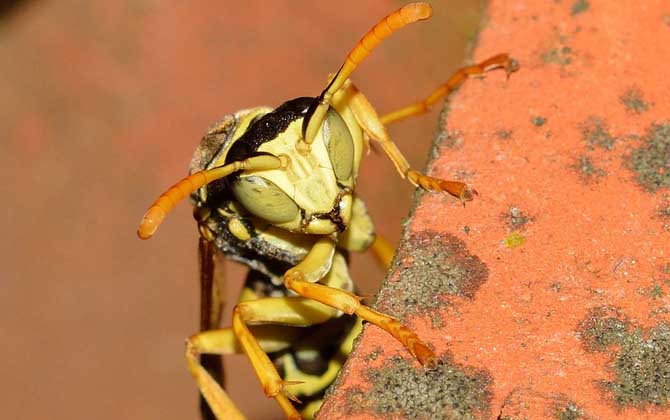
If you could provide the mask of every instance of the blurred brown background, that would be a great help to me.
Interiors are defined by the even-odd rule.
[[[3,199],[0,221],[0,333],[0,406],[6,419],[197,419],[196,389],[183,364],[183,339],[197,329],[196,229],[186,202],[178,207],[152,241],[140,242],[134,231],[145,209],[160,192],[184,175],[192,152],[209,125],[226,112],[259,105],[277,105],[289,98],[319,94],[329,72],[336,71],[348,50],[371,25],[404,2],[342,0],[335,2],[291,1],[160,1],[156,0],[90,1],[33,0],[0,3],[0,192]],[[381,113],[425,96],[463,62],[467,42],[473,38],[482,8],[481,0],[434,1],[434,19],[405,29],[383,44],[353,76],[356,83]],[[363,164],[360,188],[382,233],[396,243],[401,231],[401,218],[407,216],[412,189],[398,178],[386,158],[373,154]],[[279,418],[273,402],[265,400],[243,356],[227,357],[227,376],[231,395],[252,419]],[[390,131],[414,166],[423,167],[437,124],[438,109],[425,117],[399,124]],[[354,259],[354,272],[365,293],[372,294],[384,275],[364,256]],[[229,277],[232,300],[243,277],[243,270],[232,268]]]

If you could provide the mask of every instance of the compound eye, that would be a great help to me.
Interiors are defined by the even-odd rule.
[[[345,122],[339,114],[331,107],[328,111],[323,127],[323,135],[331,163],[337,179],[343,181],[349,179],[352,173],[354,160],[354,148],[353,139],[349,130]]]
[[[250,213],[271,223],[284,223],[296,219],[300,213],[298,207],[292,199],[275,184],[259,176],[250,176],[237,179],[233,184],[232,189],[233,193],[236,198]]]

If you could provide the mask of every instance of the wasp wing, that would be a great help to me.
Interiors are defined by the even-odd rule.
[[[224,302],[224,293],[225,279],[223,267],[223,256],[214,243],[200,236],[198,250],[200,273],[200,330],[205,331],[219,328]],[[223,387],[224,379],[221,355],[207,354],[200,355],[202,365]],[[203,420],[217,420],[206,401],[200,396],[200,409]]]

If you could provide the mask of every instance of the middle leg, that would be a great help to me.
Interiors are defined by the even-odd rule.
[[[369,138],[379,143],[386,155],[393,163],[401,177],[406,178],[414,185],[428,191],[439,192],[445,192],[460,199],[463,203],[471,200],[476,191],[469,188],[464,182],[439,179],[424,174],[412,168],[407,160],[397,146],[391,139],[385,126],[380,119],[374,108],[367,99],[349,80],[346,86],[349,103],[358,123]]]
[[[281,337],[273,336],[271,326],[266,324],[274,324],[294,326],[307,326],[322,323],[338,315],[338,311],[314,301],[300,297],[284,297],[282,298],[266,298],[238,303],[234,310],[232,328],[203,332],[192,337],[187,341],[186,358],[189,370],[194,377],[204,397],[218,418],[223,419],[234,418],[238,419],[242,416],[225,392],[199,363],[198,355],[202,353],[233,353],[242,350],[248,357],[266,395],[275,399],[289,419],[301,419],[300,415],[291,402],[297,400],[286,388],[292,383],[281,378],[266,352],[275,350],[282,345]],[[268,327],[269,337],[255,337],[250,325],[259,325],[255,328]]]
[[[361,304],[361,298],[347,291],[322,284],[314,283],[320,280],[314,273],[322,266],[330,263],[327,259],[332,257],[335,246],[334,242],[328,237],[323,237],[316,243],[302,262],[287,271],[284,276],[284,283],[286,287],[299,295],[313,300],[351,315],[355,314],[364,320],[372,323],[385,330],[404,345],[411,354],[415,356],[422,365],[432,368],[437,362],[437,357],[433,352],[414,332],[392,317],[374,310],[366,305]]]

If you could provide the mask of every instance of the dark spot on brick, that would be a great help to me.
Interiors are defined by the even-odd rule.
[[[383,348],[377,346],[374,350],[365,356],[364,355],[364,360],[368,361],[372,361],[377,359],[378,357],[384,353]]]
[[[413,362],[399,357],[392,358],[384,368],[367,371],[367,376],[374,387],[366,395],[366,404],[370,404],[375,412],[386,417],[398,415],[413,419],[490,419],[491,389],[492,378],[487,373],[456,364],[448,356],[442,358],[435,369],[426,369],[417,365]]]
[[[640,295],[654,299],[662,298],[665,294],[662,287],[659,283],[655,283],[648,287],[637,288],[637,291]]]
[[[607,123],[601,118],[596,116],[592,116],[582,123],[581,128],[583,139],[586,143],[588,148],[592,150],[597,147],[611,151],[614,147],[617,138],[610,134]]]
[[[649,404],[666,408],[670,405],[670,326],[666,324],[661,324],[651,329],[636,329],[631,333],[626,335],[622,341],[616,356],[611,366],[615,374],[615,380],[603,382],[603,386],[610,392],[616,403],[622,406],[630,406],[643,407]]]
[[[550,285],[550,289],[555,292],[560,292],[562,288],[562,284],[559,282],[555,282]]]
[[[655,299],[661,298],[666,295],[665,294],[661,285],[659,284],[654,284],[651,288],[649,292],[651,297]]]
[[[554,407],[555,416],[557,420],[577,420],[585,418],[589,418],[585,415],[585,411],[572,401],[569,400],[565,397],[562,396],[557,398]]]
[[[643,100],[643,95],[640,89],[636,87],[631,87],[625,91],[623,95],[620,96],[620,100],[625,107],[628,112],[634,114],[640,114],[648,110],[649,106],[648,103]]]
[[[573,55],[571,48],[566,46],[549,49],[541,54],[541,59],[544,63],[549,64],[553,63],[561,66],[562,67],[566,66],[572,63],[573,59],[572,55]]]
[[[512,130],[504,130],[500,129],[502,130],[498,130],[493,134],[497,137],[502,140],[508,140],[512,138],[513,132]]]
[[[652,318],[662,314],[666,314],[670,313],[670,308],[666,306],[662,306],[653,309],[649,311],[649,317]]]
[[[629,321],[618,309],[610,306],[602,306],[591,309],[586,318],[582,320],[579,326],[579,331],[583,342],[586,348],[590,351],[604,351],[611,345],[616,344],[620,344],[627,335],[629,328]]]
[[[436,313],[431,314],[431,324],[432,328],[438,329],[444,327],[444,321],[440,313],[438,312],[434,312]]]
[[[539,127],[543,126],[547,121],[547,119],[541,116],[535,116],[531,118],[531,122],[534,126]]]
[[[471,229],[468,225],[464,225],[462,228],[462,230],[465,234],[469,234],[469,233]]]
[[[578,173],[582,181],[587,184],[597,182],[599,178],[605,177],[607,175],[604,170],[595,166],[592,159],[586,155],[582,155],[578,157],[578,158],[576,163],[572,166]]]
[[[588,10],[590,6],[589,2],[586,0],[577,0],[572,4],[571,11],[571,15],[574,16],[578,14],[582,13]]]
[[[456,130],[448,130],[438,135],[437,141],[440,146],[450,149],[460,149],[463,144],[463,139],[460,131]]]
[[[404,318],[407,314],[424,313],[444,305],[448,296],[453,295],[472,299],[478,288],[488,279],[488,270],[485,264],[477,257],[469,253],[464,242],[454,236],[431,231],[423,231],[408,238],[401,246],[395,259],[399,276],[396,282],[387,280],[378,297],[377,304],[379,310]]]
[[[659,218],[666,219],[670,218],[670,205],[663,205],[657,210],[656,214]]]
[[[506,224],[509,230],[520,230],[524,228],[527,223],[533,220],[531,217],[522,212],[522,210],[515,206],[510,206],[508,212],[501,214],[501,218]]]
[[[638,182],[646,191],[653,192],[661,188],[670,188],[670,124],[666,123],[660,124],[653,124],[649,129],[643,140],[643,144],[632,152],[630,159],[630,166],[635,173]]]

